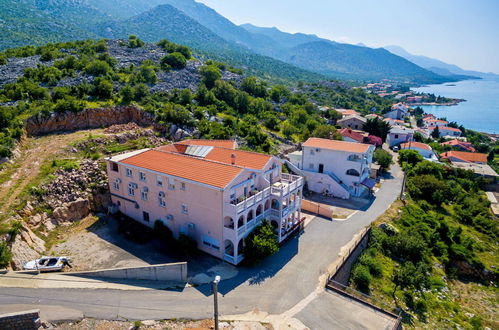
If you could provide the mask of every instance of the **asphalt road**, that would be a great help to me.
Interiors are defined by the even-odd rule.
[[[256,268],[240,268],[238,275],[219,283],[219,291],[223,296],[219,298],[220,314],[225,315],[242,314],[256,309],[273,314],[280,314],[290,309],[316,289],[319,277],[325,273],[328,266],[335,261],[341,248],[351,240],[353,236],[383,213],[396,198],[400,190],[401,180],[400,168],[394,164],[392,171],[394,176],[385,181],[369,209],[357,212],[346,221],[332,221],[317,217],[307,226],[302,234],[289,240],[276,255],[268,258]],[[45,289],[2,288],[0,292],[0,305],[19,304],[35,307],[41,305],[57,305],[80,311],[87,317],[110,319],[124,318],[129,319],[204,318],[212,316],[212,298],[210,285],[206,284],[177,291],[167,290],[125,291],[121,290]],[[306,311],[305,325],[315,328],[321,328],[317,322],[308,325],[309,320],[323,320],[326,324],[332,319],[338,319],[348,324],[348,318],[345,313],[350,314],[344,303],[339,304],[337,300],[318,298],[309,305],[320,303],[321,308],[305,308],[299,315]],[[355,313],[349,316],[353,326],[359,321]],[[329,310],[328,318],[324,318],[324,310]]]

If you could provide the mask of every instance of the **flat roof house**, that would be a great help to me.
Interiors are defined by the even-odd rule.
[[[398,146],[399,144],[407,142],[413,140],[414,131],[411,129],[404,127],[397,126],[399,127],[395,127],[391,128],[388,134],[386,141],[388,143],[389,147]]]
[[[295,167],[300,174],[305,177],[309,189],[317,193],[325,193],[330,194],[336,197],[347,199],[353,196],[358,197],[366,195],[374,185],[374,181],[369,178],[373,155],[375,149],[374,145],[317,138],[309,138],[306,142],[302,144],[302,151],[293,153],[290,157],[292,168]]]
[[[152,149],[144,149],[107,158],[106,162],[112,201],[116,208],[124,214],[149,227],[153,227],[155,222],[159,220],[172,231],[175,237],[184,234],[195,240],[199,249],[233,264],[239,264],[244,258],[241,252],[244,245],[244,238],[264,219],[271,221],[280,242],[289,236],[300,224],[303,177],[281,173],[281,161],[273,156],[233,149],[236,145],[231,141],[189,140]]]

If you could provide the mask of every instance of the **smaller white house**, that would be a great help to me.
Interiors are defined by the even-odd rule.
[[[428,119],[423,121],[426,128],[435,127],[442,127],[447,125],[448,123],[447,121],[436,119]]]
[[[372,163],[373,155],[375,149],[374,145],[317,138],[309,138],[302,146],[302,151],[294,152],[288,155],[292,170],[303,175],[306,179],[308,189],[317,193],[323,193],[330,194],[336,197],[347,199],[353,196],[358,197],[366,195],[374,186],[375,182],[370,177],[370,167]]]
[[[438,161],[438,158],[429,145],[420,142],[412,141],[411,142],[407,142],[400,144],[400,148],[403,149],[414,150],[418,152],[421,156],[427,160],[434,161]]]
[[[392,105],[391,110],[383,116],[386,118],[396,119],[401,120],[408,115],[409,109],[409,107],[403,103],[399,103]]]
[[[462,133],[461,130],[453,127],[442,126],[442,127],[434,126],[436,127],[429,127],[428,129],[430,134],[432,133],[435,128],[438,127],[440,137],[460,137]]]
[[[403,143],[413,140],[414,132],[413,130],[405,127],[395,127],[391,128],[388,134],[386,141],[390,148],[394,146],[397,146]]]

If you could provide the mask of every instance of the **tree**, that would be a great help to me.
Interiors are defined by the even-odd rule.
[[[368,268],[365,265],[358,263],[355,267],[352,272],[351,278],[357,289],[365,293],[369,293],[369,286],[372,280],[372,277],[370,273]]]
[[[265,221],[257,227],[256,227],[254,231],[249,234],[245,239],[245,246],[242,251],[244,255],[246,261],[253,263],[257,262],[261,260],[266,257],[276,253],[279,249],[279,245],[277,237],[274,231],[272,225],[267,221]]]
[[[99,60],[96,60],[91,62],[84,68],[84,72],[87,74],[95,76],[101,76],[105,75],[112,70],[111,69],[111,68],[107,62]]]
[[[342,137],[338,132],[336,128],[330,125],[319,125],[312,131],[311,136],[314,137],[327,139],[338,140],[342,140]]]
[[[393,158],[391,154],[390,153],[386,151],[381,149],[377,149],[374,153],[374,161],[380,165],[382,171],[383,170],[384,171],[388,169],[393,162]]]
[[[407,164],[413,166],[422,161],[423,161],[423,157],[415,150],[406,149],[405,150],[401,150],[399,151],[399,155],[398,162],[400,163],[398,164],[402,166],[404,162],[405,162],[409,163]]]
[[[266,98],[268,93],[267,92],[267,88],[266,84],[255,77],[248,77],[244,79],[243,80],[240,86],[240,89],[246,92],[255,97]]]
[[[429,276],[426,275],[429,270],[429,266],[423,262],[419,262],[416,267],[413,262],[407,261],[402,264],[399,268],[394,271],[393,278],[392,280],[395,285],[394,290],[392,294],[395,300],[395,295],[397,288],[406,289],[412,289],[421,291],[425,287],[429,286]]]
[[[440,136],[440,131],[438,126],[436,126],[431,133],[431,137],[435,139],[438,139]]]
[[[128,39],[128,47],[131,48],[138,48],[143,46],[144,44],[144,42],[135,35],[130,35]]]
[[[373,118],[367,120],[363,127],[363,130],[367,132],[371,135],[373,135],[377,136],[381,138],[384,143],[385,141],[390,129],[390,125],[386,122],[381,120],[378,118]]]
[[[113,87],[112,83],[108,80],[104,79],[100,79],[96,81],[96,84],[94,88],[94,95],[102,99],[107,99],[111,97],[113,91]]]
[[[495,153],[494,150],[491,150],[488,155],[487,157],[487,161],[489,162],[493,162],[495,157]]]
[[[209,89],[213,88],[216,80],[221,79],[222,75],[219,68],[217,66],[213,65],[209,65],[201,67],[199,71],[202,77],[202,81],[206,86]]]
[[[174,69],[181,69],[185,67],[187,63],[187,61],[183,54],[179,52],[174,52],[172,53],[167,55],[162,58],[160,62],[161,66],[164,70],[168,70],[170,67]]]
[[[120,90],[120,92],[119,92],[122,98],[122,102],[127,104],[134,100],[135,97],[134,90],[130,85],[124,85]]]

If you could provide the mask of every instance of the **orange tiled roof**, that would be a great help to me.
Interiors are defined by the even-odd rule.
[[[452,131],[461,132],[461,130],[456,128],[446,126],[443,126],[439,127],[440,132],[441,130],[445,130]],[[436,127],[437,126],[429,128],[430,130],[434,130]]]
[[[401,146],[402,149],[409,149],[410,146],[413,147],[417,148],[431,151],[432,150],[430,146],[426,144],[419,142],[417,142],[413,141],[415,142],[410,142],[402,143]]]
[[[325,149],[343,151],[361,153],[367,152],[371,145],[352,142],[333,140],[318,138],[310,138],[302,145],[306,147],[321,148]]]
[[[204,159],[215,161],[227,164],[232,164],[232,160],[234,159],[234,165],[257,170],[262,170],[272,157],[269,155],[246,151],[240,150],[235,150],[224,148],[214,147],[205,157]],[[236,156],[233,159],[232,155]]]
[[[180,144],[195,145],[203,146],[224,147],[222,148],[236,149],[237,144],[235,140],[217,140],[197,139],[190,139],[182,141],[181,140]]]
[[[461,151],[449,151],[441,154],[439,155],[443,158],[449,158],[451,157],[459,159],[468,162],[477,162],[486,163],[487,161],[487,155],[482,153],[463,152]]]
[[[335,109],[336,111],[341,113],[342,115],[346,117],[347,116],[356,115],[360,115],[360,113],[352,109]]]
[[[168,152],[164,152],[157,150],[149,150],[133,156],[132,156],[121,161],[121,163],[131,165],[185,179],[205,184],[219,188],[224,188],[240,174],[243,169],[239,167],[193,157]]]
[[[436,119],[430,118],[432,119],[427,119],[424,121],[429,122],[435,122],[448,123],[447,121]]]

